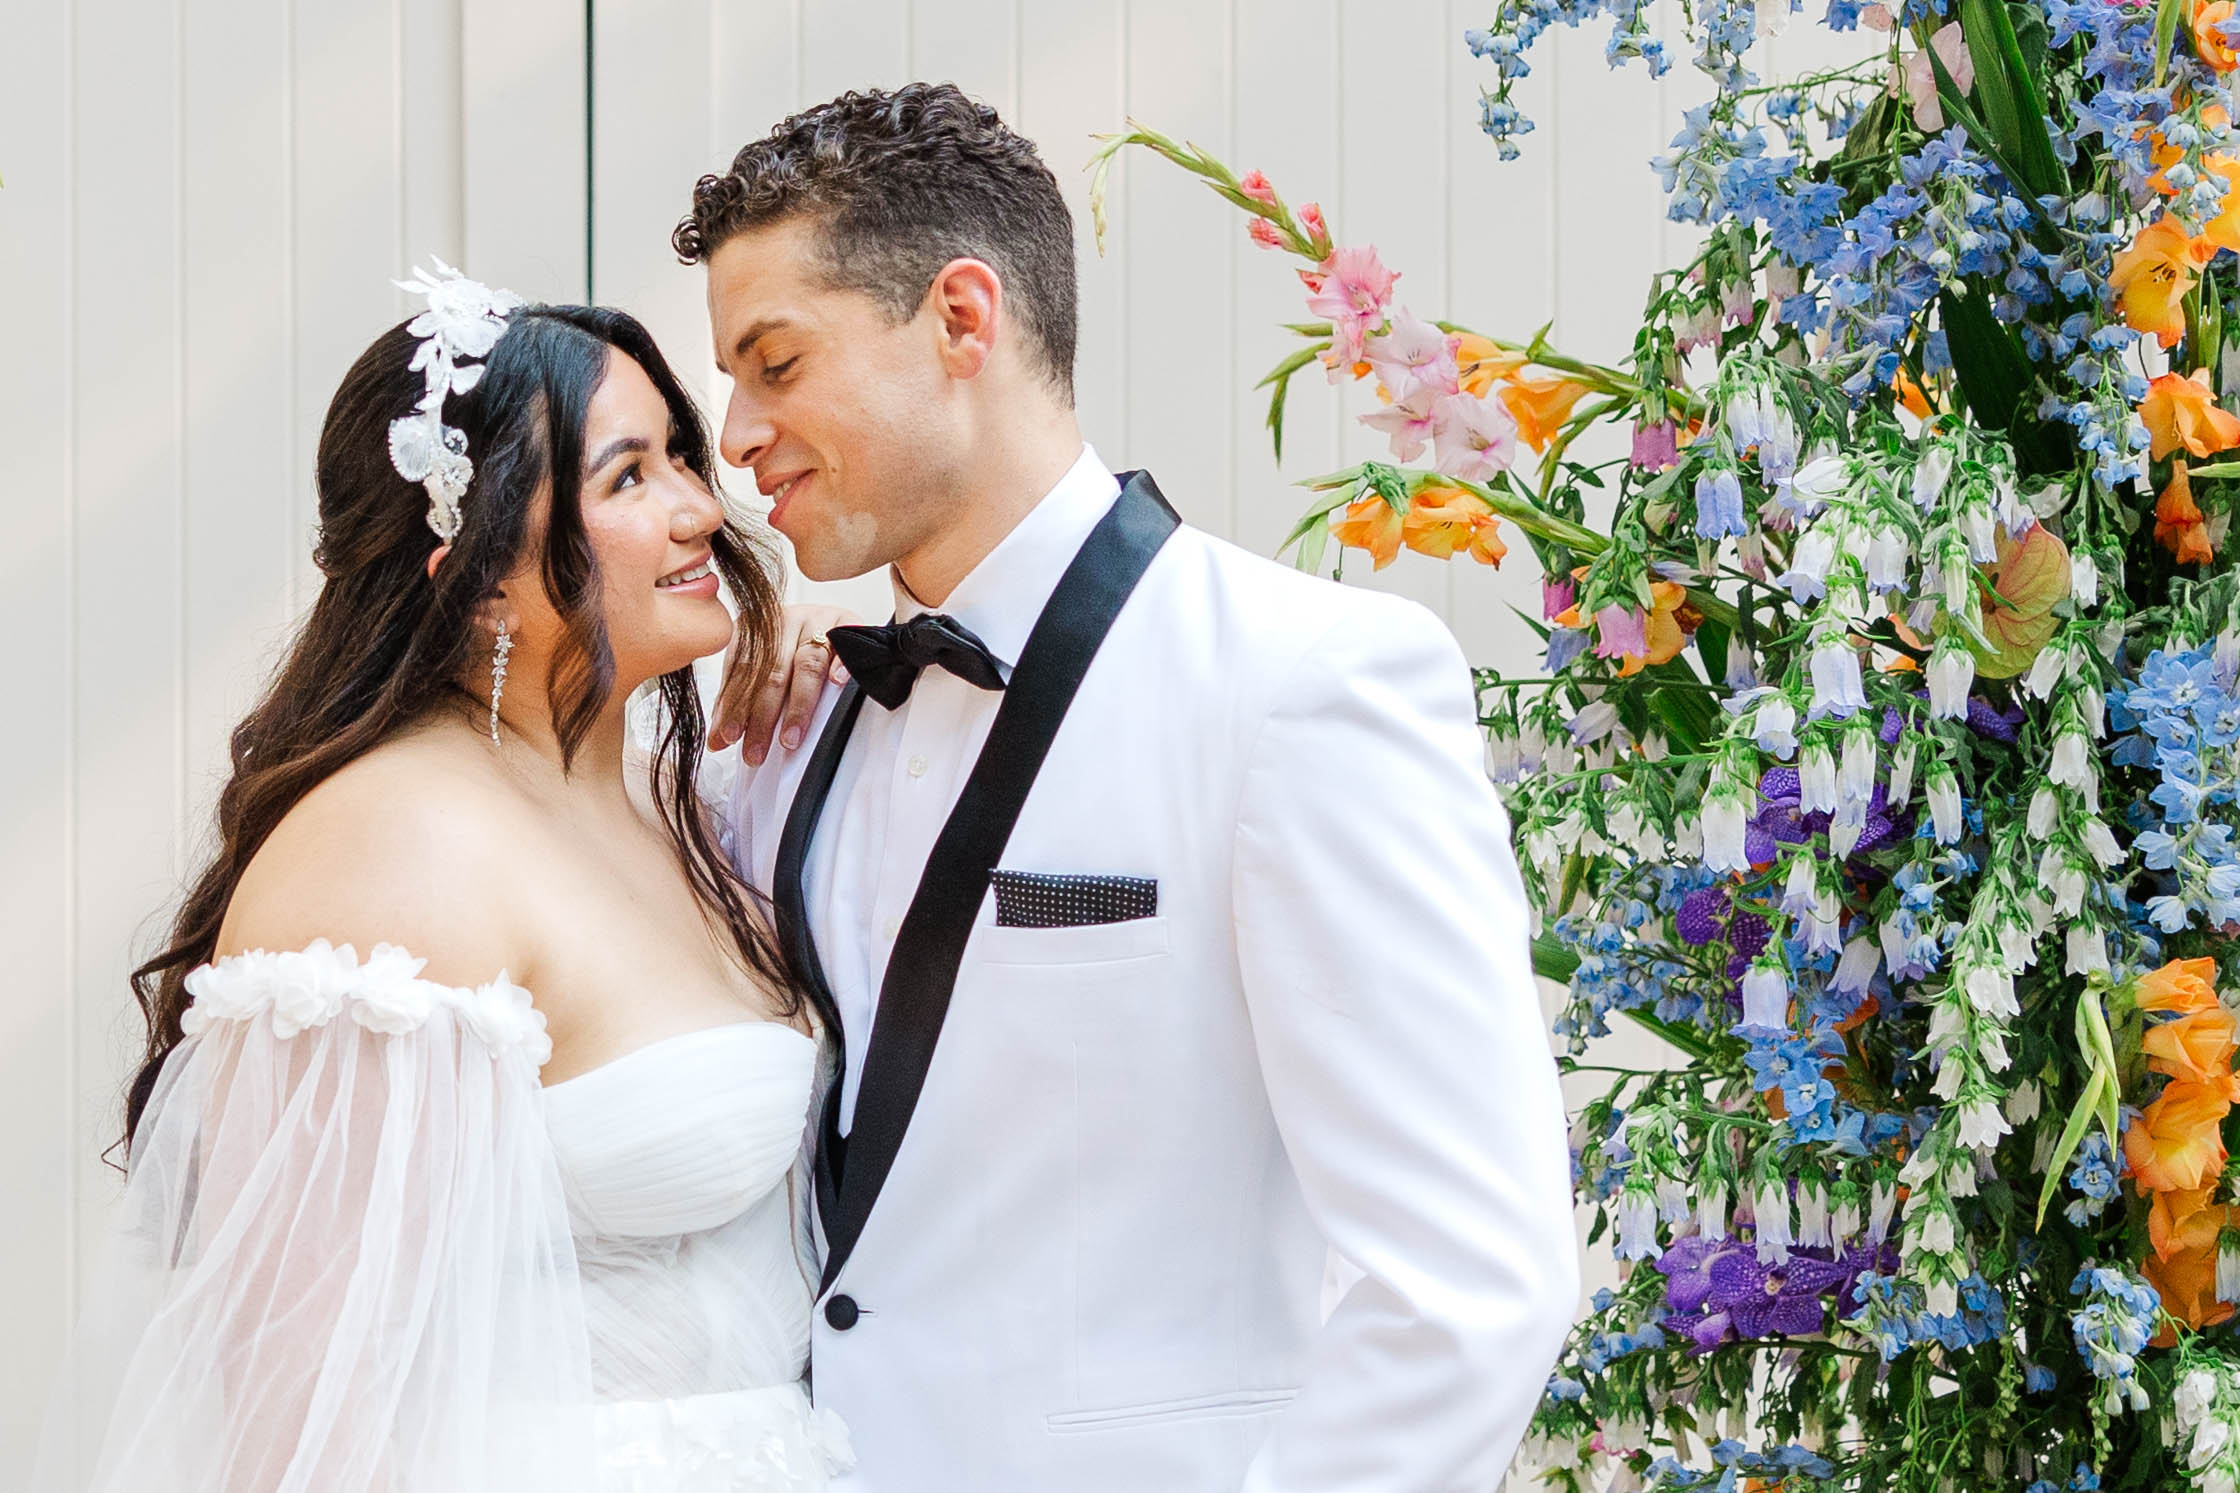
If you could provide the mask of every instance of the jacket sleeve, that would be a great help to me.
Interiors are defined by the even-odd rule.
[[[1480,1493],[1499,1484],[1575,1312],[1579,1279],[1563,1107],[1528,956],[1527,912],[1502,807],[1487,777],[1467,666],[1449,633],[1420,607],[1371,595],[1306,653],[1280,688],[1250,747],[1239,805],[1233,893],[1242,981],[1271,1108],[1312,1214],[1337,1254],[1362,1273],[1327,1317],[1302,1388],[1248,1470],[1248,1493]]]
[[[322,941],[303,951],[233,957],[189,975],[188,1037],[168,1057],[134,1139],[124,1194],[104,1260],[90,1280],[71,1360],[51,1409],[32,1486],[39,1493],[295,1493],[588,1492],[596,1464],[587,1440],[591,1394],[582,1302],[559,1175],[545,1128],[536,1068],[549,1045],[525,992],[500,981],[473,991],[418,980],[420,961],[384,945],[365,962]]]

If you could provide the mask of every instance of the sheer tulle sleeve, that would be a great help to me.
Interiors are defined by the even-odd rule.
[[[34,1493],[504,1493],[588,1488],[594,1475],[588,1357],[576,1264],[536,1073],[550,1047],[527,993],[504,980],[469,991],[419,980],[421,961],[384,944],[366,960],[322,942],[300,952],[232,957],[189,975],[188,1036],[166,1063],[133,1145],[121,1211],[105,1259],[87,1285],[85,1315],[42,1442]]]

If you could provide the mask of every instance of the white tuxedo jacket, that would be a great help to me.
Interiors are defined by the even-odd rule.
[[[1503,811],[1488,780],[1465,659],[1440,621],[1413,602],[1308,577],[1183,526],[1159,549],[1088,667],[997,864],[1006,871],[1125,876],[1156,881],[1156,913],[1090,926],[997,926],[994,895],[983,896],[901,1143],[823,1293],[812,1345],[813,1396],[851,1426],[862,1493],[1489,1493],[1507,1466],[1574,1312],[1578,1281],[1564,1117],[1528,957],[1526,912]],[[746,777],[729,807],[744,869],[768,889],[808,748]],[[1334,1254],[1351,1283],[1324,1319],[1325,1268]],[[882,1099],[867,1071],[850,1144]]]

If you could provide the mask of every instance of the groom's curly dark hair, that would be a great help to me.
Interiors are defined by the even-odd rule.
[[[958,257],[978,259],[995,269],[1047,378],[1071,405],[1077,330],[1077,293],[1072,220],[1053,175],[1030,142],[1006,127],[996,112],[950,84],[912,83],[897,89],[854,91],[791,117],[739,151],[726,173],[703,176],[671,240],[682,262],[698,264],[739,233],[793,217],[811,218],[817,225],[818,254],[827,284],[872,295],[899,322],[914,314],[940,268]]]

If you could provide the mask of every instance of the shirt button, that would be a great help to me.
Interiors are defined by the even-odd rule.
[[[928,770],[929,765],[927,759],[922,755],[914,755],[908,760],[907,771],[912,778],[922,778]]]

